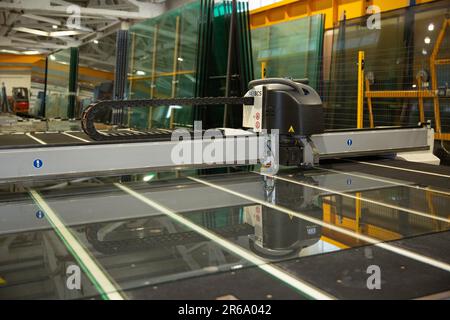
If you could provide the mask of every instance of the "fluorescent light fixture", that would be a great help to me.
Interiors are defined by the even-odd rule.
[[[176,105],[171,105],[171,107],[170,105],[167,113],[166,118],[170,118],[171,116],[172,110],[175,109],[182,109],[182,106]]]
[[[136,73],[136,75],[141,76],[143,76],[147,74],[145,72],[141,70],[137,70]]]
[[[35,55],[40,54],[40,52],[36,50],[31,50],[27,51],[23,51],[22,54],[29,55]]]
[[[148,182],[155,178],[155,174],[149,174],[145,176],[144,175],[143,180],[144,182]]]
[[[56,25],[52,25],[53,30],[54,29],[58,29],[58,26]]]
[[[434,24],[432,23],[431,22],[428,26],[428,31],[430,31],[430,32],[434,30]]]
[[[182,62],[185,60],[181,57],[178,57],[178,61]]]
[[[3,53],[16,54],[20,54],[20,52],[15,50],[2,49],[1,52]]]
[[[431,40],[431,38],[427,36],[427,38],[426,36],[424,40],[425,44],[430,44]]]
[[[70,36],[77,35],[85,33],[84,32],[72,30],[67,30],[69,31],[62,31],[50,32],[49,36],[50,35],[52,37],[59,37]]]
[[[17,27],[13,28],[13,30],[21,32],[28,33],[40,36],[53,37],[59,37],[70,36],[77,35],[85,33],[84,32],[72,30],[62,31],[48,32],[36,29],[34,29],[23,27]]]
[[[98,44],[100,42],[96,39],[94,39],[93,42],[94,44]]]
[[[41,36],[49,36],[50,34],[50,33],[45,31],[34,29],[23,27],[17,27],[13,28],[13,30],[21,32],[28,33]]]

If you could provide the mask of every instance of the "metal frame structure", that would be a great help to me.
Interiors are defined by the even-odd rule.
[[[119,0],[108,2],[104,0],[88,0],[68,1],[56,0],[34,1],[15,1],[1,1],[0,6],[0,11],[5,13],[5,18],[0,29],[0,47],[28,50],[38,50],[42,52],[49,52],[59,49],[77,46],[114,32],[119,29],[123,20],[130,21],[137,21],[154,17],[163,13],[166,9],[166,4],[162,2],[151,1]],[[66,22],[75,16],[79,18],[81,25],[74,29],[66,28]]]
[[[266,150],[262,147],[270,137],[272,155],[278,160],[278,141],[272,137],[243,131],[240,136],[233,132],[224,138],[172,141],[137,142],[119,143],[91,143],[63,146],[52,146],[44,145],[36,147],[21,147],[0,150],[0,181],[14,181],[25,179],[51,178],[80,175],[110,175],[116,172],[129,173],[144,169],[161,170],[173,169],[177,170],[187,167],[210,167],[228,165],[241,165],[256,164],[267,157]],[[368,155],[392,154],[407,152],[429,150],[428,137],[431,129],[423,126],[413,128],[386,128],[379,130],[362,130],[329,132],[322,134],[318,134],[303,138],[303,165],[310,166],[316,164],[322,159]],[[190,159],[183,158],[183,164],[173,158],[173,153],[191,149]],[[204,150],[223,150],[215,155],[214,161],[203,161]]]
[[[433,99],[435,124],[435,140],[445,140],[450,141],[450,133],[443,133],[442,129],[440,111],[440,105],[438,92],[438,85],[436,67],[440,65],[450,64],[450,59],[438,59],[437,57],[445,35],[450,24],[450,19],[445,19],[430,57],[431,83],[431,90],[424,90],[422,85],[423,81],[419,76],[417,79],[417,86],[418,90],[394,90],[372,91],[370,88],[370,82],[366,77],[364,90],[364,82],[362,83],[358,80],[358,111],[357,118],[358,128],[362,128],[361,124],[363,121],[363,116],[359,99],[361,92],[365,91],[364,95],[367,99],[368,104],[370,127],[373,128],[374,126],[372,98],[389,98],[418,99],[419,117],[419,121],[424,124],[425,122],[423,99]],[[358,79],[361,72],[359,67],[358,72]],[[360,65],[360,60],[357,64]]]
[[[443,23],[441,30],[437,39],[436,44],[430,57],[430,64],[431,76],[432,90],[436,96],[433,97],[434,105],[434,109],[436,128],[436,139],[442,140],[446,140],[450,141],[450,133],[442,133],[441,124],[440,109],[439,98],[436,93],[438,89],[438,83],[437,79],[436,66],[444,64],[450,64],[450,59],[437,59],[438,54],[445,35],[450,24],[450,19],[446,19]]]
[[[382,12],[408,7],[413,4],[425,4],[436,0],[402,0],[398,1],[386,0],[333,0],[329,1],[311,0],[284,0],[271,5],[262,7],[251,11],[250,16],[250,24],[252,29],[254,29],[301,18],[317,14],[326,14],[325,25],[325,29],[331,29],[340,21],[345,10],[347,20],[360,17],[367,15],[367,8],[372,5],[379,6]]]

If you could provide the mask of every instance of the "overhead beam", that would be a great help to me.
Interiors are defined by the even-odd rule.
[[[322,0],[283,0],[270,5],[250,11],[250,23],[251,29],[259,28],[314,15],[321,14],[325,14],[325,29],[332,29],[341,20],[344,12],[347,19],[357,18],[366,15],[366,9],[371,5],[379,6],[382,12],[389,11],[407,7],[411,4],[410,0],[332,0],[328,1]],[[437,0],[416,0],[416,4],[421,4],[435,1]]]
[[[61,25],[61,21],[56,19],[48,18],[49,17],[40,16],[32,14],[23,14],[22,17],[38,21],[45,22],[50,24],[59,26]]]
[[[90,16],[98,16],[111,17],[121,19],[148,19],[162,14],[165,10],[165,5],[150,3],[145,6],[138,7],[141,9],[145,8],[145,10],[141,10],[138,12],[133,12],[116,10],[93,8],[89,8],[79,7],[81,18],[85,15]],[[0,9],[7,10],[23,10],[26,14],[30,13],[34,14],[59,13],[69,14],[67,12],[68,6],[60,5],[55,6],[53,5],[43,5],[38,1],[34,1],[32,2],[16,2],[10,3],[0,2]]]

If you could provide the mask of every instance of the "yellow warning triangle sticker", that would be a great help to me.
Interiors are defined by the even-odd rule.
[[[291,125],[288,131],[290,133],[295,133],[293,126]]]

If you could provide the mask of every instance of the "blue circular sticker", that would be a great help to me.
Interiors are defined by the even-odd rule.
[[[45,215],[43,211],[39,210],[36,212],[36,216],[39,220],[40,219],[44,218]]]
[[[40,159],[35,159],[33,162],[33,166],[38,169],[41,168],[42,168],[43,164],[43,161]]]
[[[353,142],[352,139],[348,139],[347,141],[347,145],[350,146],[354,143]]]

